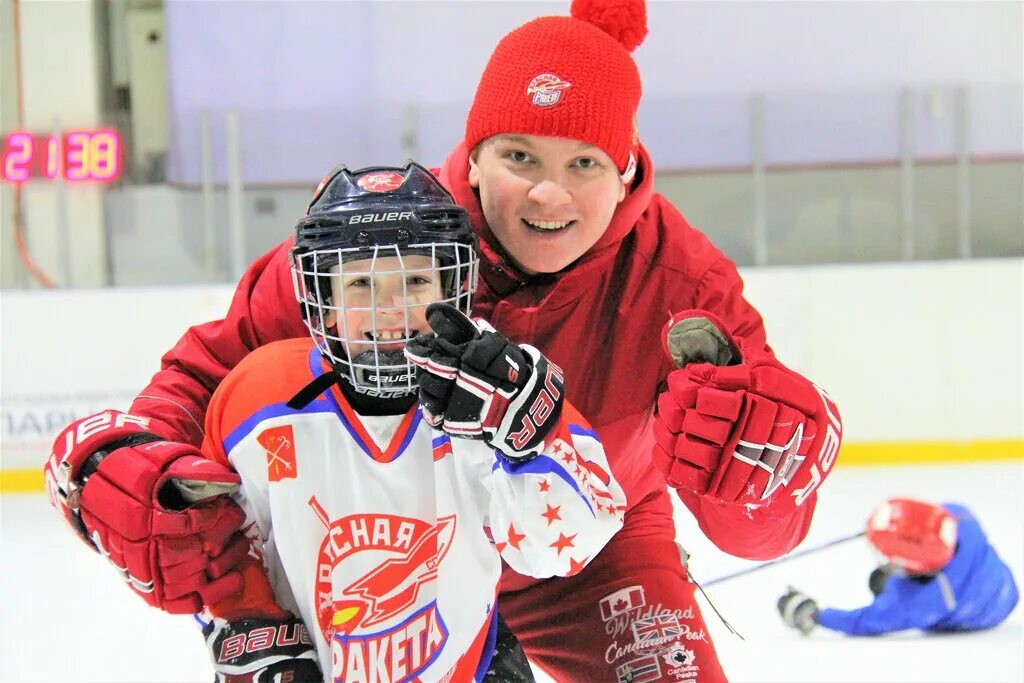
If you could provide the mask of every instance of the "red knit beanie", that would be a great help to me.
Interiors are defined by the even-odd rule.
[[[642,42],[647,32],[644,0],[572,0],[571,17],[549,16],[535,19],[510,32],[497,45],[483,73],[467,119],[465,144],[471,151],[480,141],[497,134],[525,134],[569,138],[593,144],[607,153],[621,172],[630,172],[631,156],[637,143],[636,113],[642,91],[639,73],[630,53]]]

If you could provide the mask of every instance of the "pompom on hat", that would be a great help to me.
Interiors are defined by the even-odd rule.
[[[521,134],[571,138],[597,146],[608,154],[620,172],[631,175],[637,142],[636,114],[641,94],[641,77],[630,54],[647,35],[645,0],[573,0],[569,17],[548,16],[535,19],[510,32],[498,43],[483,73],[467,119],[465,145],[471,150],[484,139],[500,134]]]

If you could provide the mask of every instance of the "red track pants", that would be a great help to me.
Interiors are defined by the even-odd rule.
[[[650,681],[715,683],[726,680],[694,594],[696,586],[687,579],[674,538],[671,503],[668,492],[663,488],[648,495],[627,512],[624,527],[583,571],[573,577],[539,580],[521,576],[506,568],[499,602],[500,612],[518,638],[530,659],[560,683],[639,683]]]

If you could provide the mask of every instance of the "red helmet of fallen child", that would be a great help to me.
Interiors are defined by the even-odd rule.
[[[949,563],[955,553],[957,541],[957,522],[955,517],[943,507],[929,503],[911,499],[895,498],[887,501],[876,508],[869,519],[866,534],[869,541],[889,562],[912,575],[932,574],[941,570]]]

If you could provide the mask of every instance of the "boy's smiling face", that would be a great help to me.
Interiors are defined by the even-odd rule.
[[[337,325],[337,336],[343,340],[349,359],[367,351],[401,351],[410,337],[429,331],[425,316],[426,307],[441,298],[441,278],[430,255],[411,254],[400,257],[391,256],[345,262],[342,267],[332,267],[331,284],[331,307],[324,320],[327,330]]]

